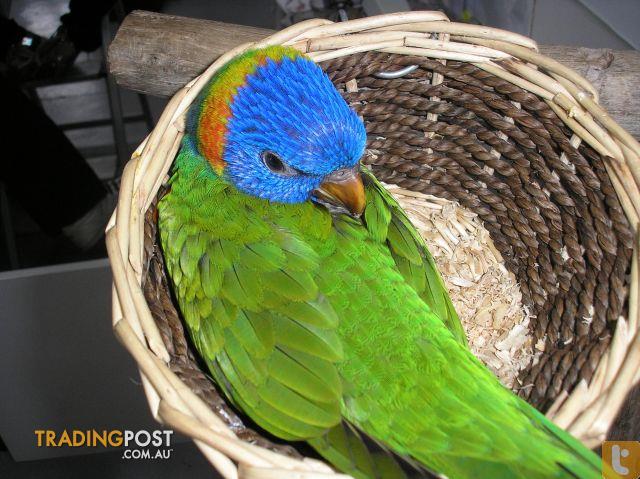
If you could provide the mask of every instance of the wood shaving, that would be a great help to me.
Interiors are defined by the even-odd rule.
[[[396,185],[384,184],[399,202],[425,240],[444,280],[467,335],[472,352],[487,365],[506,387],[517,391],[522,385],[517,381],[521,371],[536,363],[544,348],[543,340],[535,343],[529,330],[530,314],[522,302],[522,296],[514,275],[505,268],[500,254],[493,244],[489,234],[476,214],[451,201],[403,189]]]

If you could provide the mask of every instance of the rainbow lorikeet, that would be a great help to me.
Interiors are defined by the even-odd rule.
[[[170,191],[159,203],[159,229],[169,274],[191,338],[219,388],[236,407],[271,434],[288,441],[306,441],[338,469],[357,478],[417,477],[430,471],[454,478],[600,478],[600,460],[590,451],[504,387],[468,349],[463,330],[429,251],[401,208],[369,171],[359,167],[366,140],[365,127],[317,65],[291,48],[271,47],[247,52],[228,63],[205,87],[189,112],[186,132],[170,181]]]

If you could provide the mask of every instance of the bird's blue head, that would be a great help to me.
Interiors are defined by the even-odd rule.
[[[231,61],[204,88],[189,115],[187,130],[199,153],[207,159],[217,173],[245,193],[275,202],[296,203],[313,200],[338,210],[342,208],[357,215],[364,209],[364,196],[359,171],[359,162],[365,148],[366,132],[362,121],[347,105],[324,72],[312,61],[294,49],[283,47],[269,47],[247,52]]]

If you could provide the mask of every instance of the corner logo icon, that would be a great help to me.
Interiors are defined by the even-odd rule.
[[[636,479],[640,478],[640,442],[636,441],[605,441],[602,446],[603,466],[603,479]],[[606,464],[609,468],[604,466]]]

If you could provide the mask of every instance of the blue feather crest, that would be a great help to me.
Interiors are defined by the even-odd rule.
[[[363,154],[366,141],[366,132],[363,124],[354,111],[350,109],[324,72],[308,58],[301,56],[294,59],[285,58],[277,62],[269,59],[247,78],[245,85],[240,87],[231,105],[231,116],[228,121],[224,158],[226,165],[225,173],[239,189],[256,196],[282,202],[297,202],[306,201],[314,188],[318,186],[324,176],[338,169],[356,165]],[[261,155],[265,151],[274,152],[288,165],[302,173],[293,177],[280,176],[268,170],[262,162]]]

